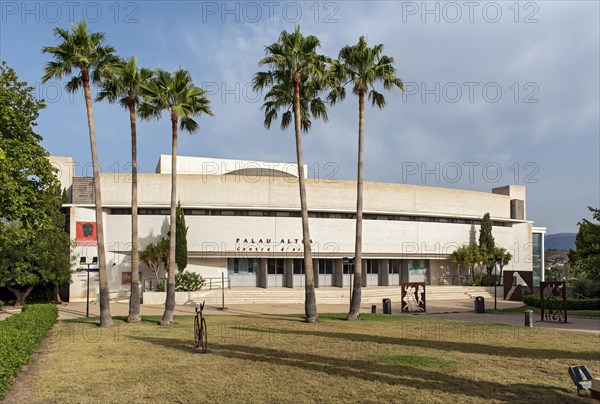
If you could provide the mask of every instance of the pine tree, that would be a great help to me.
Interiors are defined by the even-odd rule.
[[[187,236],[188,228],[186,225],[184,213],[181,206],[179,201],[176,210],[176,257],[175,257],[177,268],[179,272],[183,272],[187,266]]]
[[[494,260],[495,242],[494,238],[492,234],[492,222],[489,213],[486,213],[483,218],[480,229],[479,240],[479,246],[481,253],[481,257],[482,261],[481,266],[486,268],[488,275],[491,275],[494,267],[494,263],[490,261]]]

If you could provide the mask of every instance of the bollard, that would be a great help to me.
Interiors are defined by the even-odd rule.
[[[524,313],[524,326],[527,327],[533,328],[533,311],[531,310],[525,310]]]
[[[372,305],[371,308],[371,312],[372,314],[376,314],[377,312],[377,307],[376,305]]]

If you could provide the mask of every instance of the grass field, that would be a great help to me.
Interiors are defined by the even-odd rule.
[[[529,329],[506,325],[453,322],[420,316],[365,315],[360,322],[344,322],[341,315],[322,315],[320,324],[305,324],[300,317],[288,316],[207,316],[210,354],[193,353],[192,317],[176,317],[174,326],[166,327],[157,326],[158,318],[145,318],[142,323],[131,325],[117,319],[113,328],[101,329],[83,320],[60,322],[43,350],[21,376],[7,398],[12,401],[31,402],[337,402],[345,401],[390,402],[580,402],[567,373],[567,365],[586,364],[594,375],[600,374],[600,341],[598,335],[536,328]]]

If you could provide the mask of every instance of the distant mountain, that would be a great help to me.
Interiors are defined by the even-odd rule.
[[[575,249],[575,243],[576,233],[559,233],[557,234],[547,234],[545,237],[545,249],[560,249],[564,250]]]

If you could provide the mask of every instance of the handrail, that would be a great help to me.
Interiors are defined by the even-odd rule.
[[[202,278],[205,280],[205,284],[203,285],[202,290],[208,286],[208,290],[225,288],[231,289],[231,279],[229,275],[223,278],[221,277],[212,277]],[[154,291],[158,283],[163,283],[168,279],[164,278],[159,278],[157,283],[156,278],[149,278],[144,280],[144,291]]]

